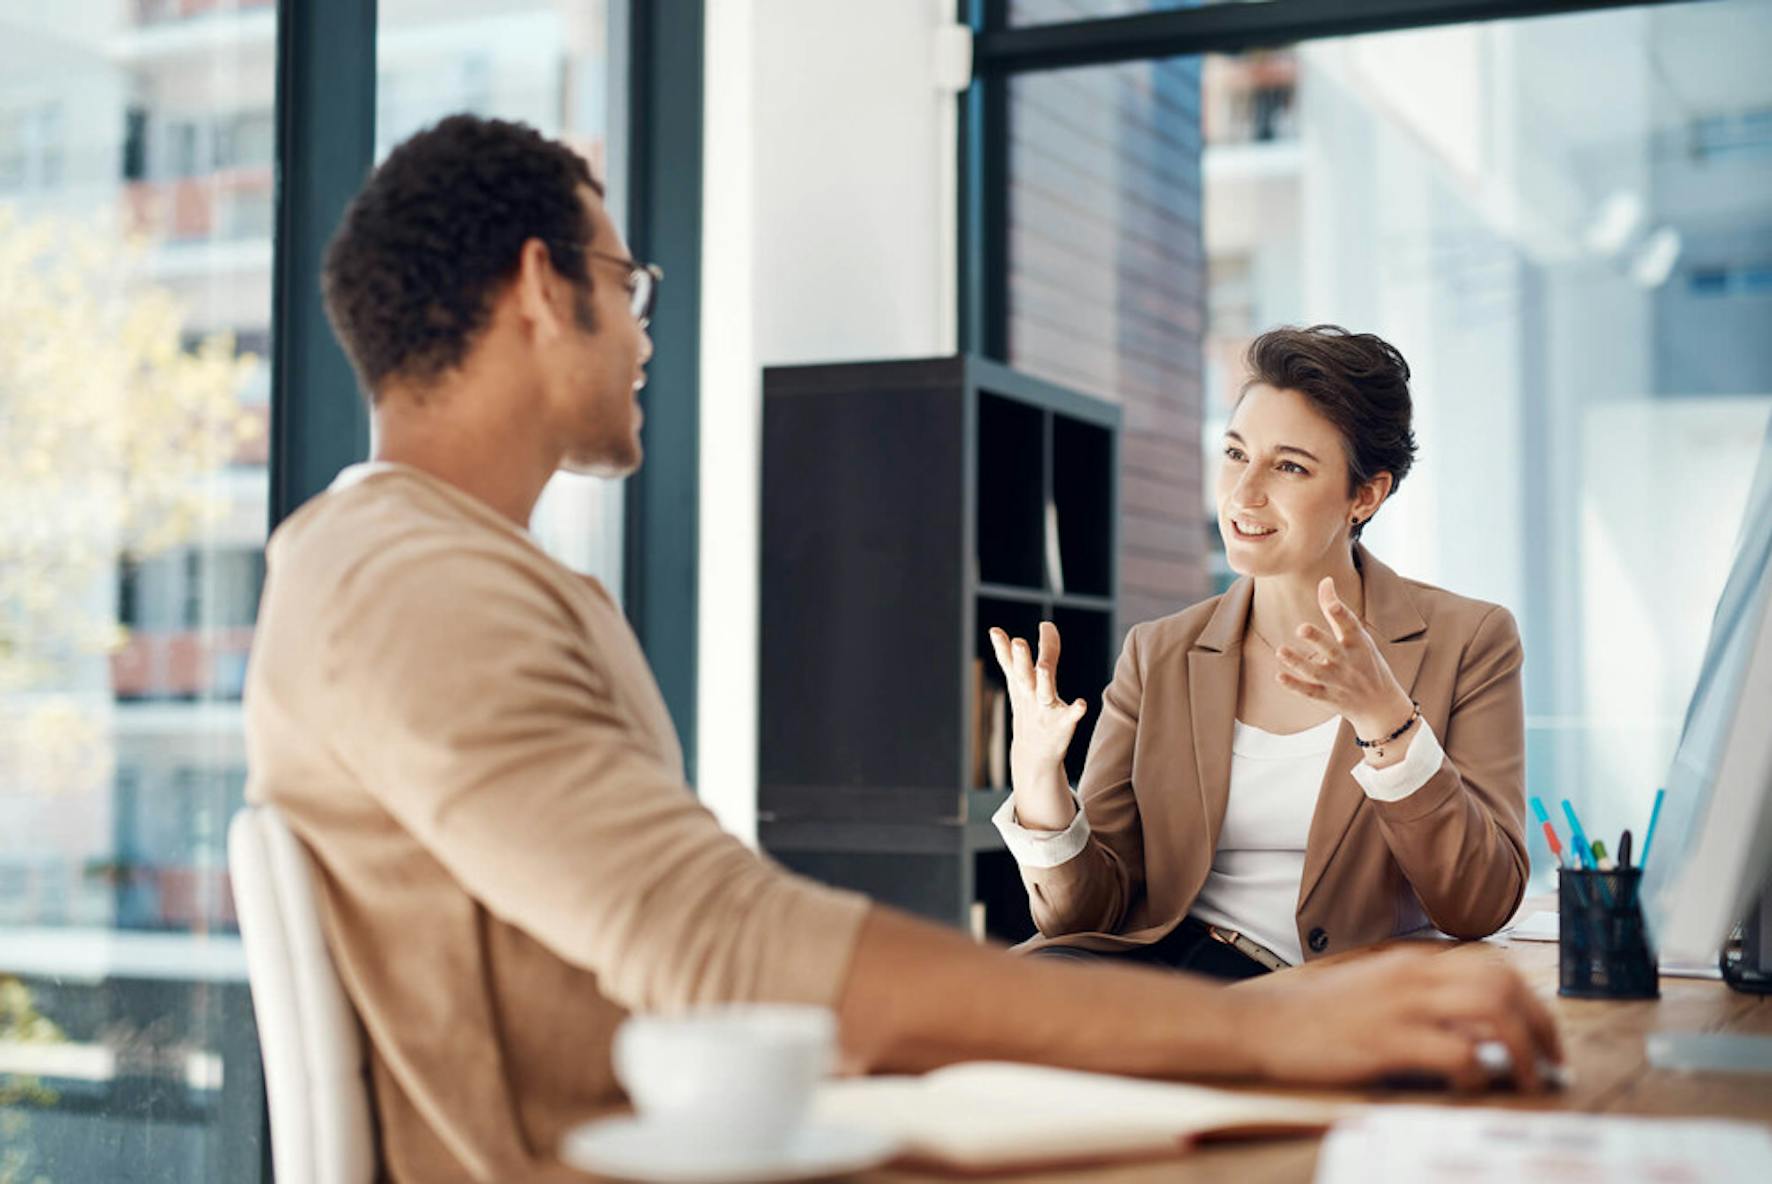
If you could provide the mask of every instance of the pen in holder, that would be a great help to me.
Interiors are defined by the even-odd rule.
[[[1659,997],[1657,959],[1649,946],[1640,905],[1641,869],[1635,867],[1604,871],[1564,867],[1558,868],[1560,995],[1587,998],[1654,998]]]

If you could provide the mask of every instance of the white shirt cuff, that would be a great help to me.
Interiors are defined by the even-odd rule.
[[[1029,830],[1019,825],[1015,818],[1013,794],[993,815],[992,821],[1019,865],[1032,868],[1056,867],[1074,858],[1083,851],[1091,834],[1087,818],[1073,791],[1072,798],[1077,808],[1073,820],[1063,831]]]
[[[1435,734],[1424,717],[1417,722],[1418,734],[1414,736],[1403,759],[1392,765],[1382,768],[1374,768],[1362,761],[1350,771],[1368,797],[1380,801],[1400,801],[1410,796],[1428,782],[1438,771],[1444,759],[1444,752]]]

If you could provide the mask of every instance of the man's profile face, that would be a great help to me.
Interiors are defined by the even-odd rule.
[[[645,330],[638,323],[631,307],[628,273],[608,257],[629,258],[629,251],[597,196],[589,188],[580,188],[592,234],[584,259],[591,281],[589,293],[579,293],[580,304],[589,308],[589,326],[575,316],[571,332],[558,348],[550,349],[543,363],[548,413],[565,453],[561,467],[573,472],[608,477],[625,476],[638,468],[642,458],[640,430],[643,417],[637,398],[653,348]]]

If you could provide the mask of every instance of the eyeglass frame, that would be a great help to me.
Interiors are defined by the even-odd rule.
[[[648,278],[649,284],[643,306],[633,310],[638,324],[643,330],[649,326],[656,304],[658,291],[664,277],[663,268],[656,264],[642,262],[632,258],[598,250],[583,241],[550,239],[552,245],[580,249],[587,258],[595,258],[622,265],[628,270],[630,296],[633,294],[633,277],[644,273]]]

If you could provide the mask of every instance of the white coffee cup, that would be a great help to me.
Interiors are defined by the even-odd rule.
[[[802,1122],[816,1084],[832,1067],[836,1034],[835,1015],[826,1008],[791,1005],[730,1005],[700,1009],[678,1016],[638,1016],[627,1019],[616,1033],[613,1049],[615,1073],[645,1123],[668,1133],[679,1148],[720,1159],[765,1157],[782,1150]]]

